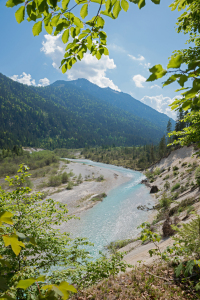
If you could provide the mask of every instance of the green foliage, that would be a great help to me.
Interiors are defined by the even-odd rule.
[[[21,23],[26,17],[28,21],[32,21],[35,22],[32,29],[33,35],[38,36],[42,31],[43,26],[48,34],[54,34],[55,37],[62,32],[62,41],[67,44],[65,50],[66,52],[61,62],[61,69],[63,73],[71,69],[75,63],[83,58],[85,53],[88,51],[99,60],[102,55],[109,55],[109,52],[107,48],[107,36],[104,30],[105,21],[103,17],[104,16],[116,19],[122,9],[126,12],[129,8],[129,3],[125,0],[112,2],[109,0],[103,2],[99,1],[95,1],[98,5],[97,12],[94,17],[85,19],[88,15],[89,8],[87,1],[78,1],[75,5],[69,0],[48,0],[27,2],[24,0],[9,0],[5,3],[7,7],[13,7],[22,4],[18,9],[15,14],[16,19],[18,23]],[[138,1],[129,1],[132,3],[138,4],[140,10],[145,4],[145,0],[140,0]],[[152,0],[153,3],[160,4],[160,0]],[[72,13],[76,7],[76,14]],[[79,14],[77,11],[78,8]]]
[[[122,240],[119,240],[112,242],[108,245],[105,247],[113,253],[117,251],[115,250],[117,250],[124,247],[129,244],[135,241],[133,240],[135,239],[126,239]]]
[[[71,218],[67,213],[66,205],[54,201],[50,199],[40,202],[40,193],[34,194],[30,194],[31,190],[22,186],[29,174],[27,166],[21,165],[17,175],[11,178],[8,175],[6,179],[14,191],[8,192],[1,189],[0,194],[0,272],[4,278],[0,278],[0,296],[7,299],[9,293],[9,299],[64,299],[68,299],[71,292],[76,292],[76,289],[64,280],[69,280],[81,287],[96,283],[103,278],[118,274],[121,271],[125,271],[127,265],[122,261],[123,255],[119,253],[114,254],[108,259],[103,256],[96,261],[91,261],[91,257],[84,247],[92,244],[82,238],[70,239],[68,234],[62,233],[57,229],[53,229],[54,225],[58,226],[65,222]],[[52,266],[56,267],[60,271],[52,271]],[[39,275],[39,270],[42,270],[43,275]],[[5,227],[3,223],[8,224]]]
[[[200,167],[198,167],[195,172],[195,179],[199,187],[200,185]]]
[[[170,184],[167,180],[164,185],[164,187],[167,191],[170,187]]]
[[[172,192],[177,189],[180,188],[180,183],[176,183],[176,184],[172,186],[171,191]]]
[[[73,189],[73,182],[71,181],[69,181],[67,186],[66,189],[69,190]]]
[[[164,209],[164,210],[169,208],[171,203],[171,199],[168,197],[167,196],[165,192],[164,192],[160,200],[159,201],[160,207]]]
[[[174,166],[173,169],[173,171],[177,171],[179,168],[176,166]]]
[[[97,177],[96,181],[99,182],[100,182],[104,180],[104,176],[103,175],[99,175],[101,176]]]
[[[169,179],[169,175],[170,174],[166,175],[163,179],[164,180]]]
[[[61,174],[61,181],[63,184],[68,182],[69,180],[69,176],[70,178],[69,174],[66,173],[68,172],[65,172]]]
[[[161,172],[160,168],[156,167],[156,168],[153,172],[154,176],[160,175],[161,173]]]
[[[92,146],[111,145],[114,143],[121,146],[124,145],[130,146],[139,144],[144,145],[148,143],[157,143],[165,130],[165,117],[155,115],[150,110],[150,115],[146,114],[146,120],[142,115],[143,107],[137,107],[137,102],[133,107],[131,113],[128,108],[132,104],[129,104],[127,110],[115,106],[107,100],[103,98],[104,94],[100,97],[99,87],[94,85],[95,92],[95,96],[91,95],[82,88],[79,88],[70,82],[58,82],[44,88],[32,87],[15,82],[8,78],[0,74],[0,98],[1,112],[3,116],[0,125],[0,148],[10,148],[14,145],[21,145],[46,149],[65,148],[82,148],[86,146]],[[159,120],[156,124],[152,122],[153,118]],[[68,152],[63,150],[60,154],[66,155]],[[135,105],[137,109],[137,116],[134,112]],[[119,102],[122,102],[119,96]],[[83,84],[87,86],[87,82]],[[132,103],[129,99],[127,94],[129,102]],[[23,118],[20,117],[23,113]],[[18,122],[19,118],[22,121]]]

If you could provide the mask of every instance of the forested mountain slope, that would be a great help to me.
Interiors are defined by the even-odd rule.
[[[58,147],[78,148],[87,145],[109,145],[113,144],[120,145],[136,145],[150,143],[156,143],[164,133],[163,130],[148,121],[135,116],[118,108],[114,107],[108,103],[92,96],[76,86],[71,85],[65,88],[50,86],[43,88],[27,86],[13,81],[0,73],[0,147],[10,147],[14,145],[33,146],[48,148],[50,149]]]
[[[129,112],[133,114],[138,117],[143,118],[158,126],[165,131],[169,117],[166,115],[157,111],[154,109],[134,98],[128,94],[122,92],[118,92],[113,90],[109,88],[101,88],[85,79],[79,79],[71,81],[57,81],[52,85],[62,87],[66,86],[73,85],[82,89],[86,91],[90,94],[114,106]],[[173,127],[175,126],[175,121],[172,119],[170,119]]]

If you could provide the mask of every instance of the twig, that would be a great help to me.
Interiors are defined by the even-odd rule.
[[[147,271],[145,272],[153,276],[166,281],[172,281],[176,279],[169,279],[155,275]]]

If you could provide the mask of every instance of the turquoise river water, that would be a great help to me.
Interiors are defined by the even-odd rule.
[[[137,205],[146,205],[151,208],[154,204],[153,199],[149,193],[149,189],[144,185],[139,183],[146,177],[142,173],[121,167],[95,162],[88,160],[81,160],[75,159],[74,161],[104,168],[119,172],[131,179],[125,183],[115,188],[108,193],[106,198],[97,204],[92,208],[84,212],[83,216],[81,217],[80,221],[77,221],[72,233],[74,237],[77,236],[86,237],[94,244],[94,248],[90,250],[93,257],[98,257],[99,251],[103,251],[106,245],[112,241],[130,238],[134,238],[139,232],[137,226],[148,219],[148,212],[142,211],[137,209]]]

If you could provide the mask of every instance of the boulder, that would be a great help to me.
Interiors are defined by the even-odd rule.
[[[157,193],[159,190],[157,186],[152,186],[150,192],[151,193]]]

